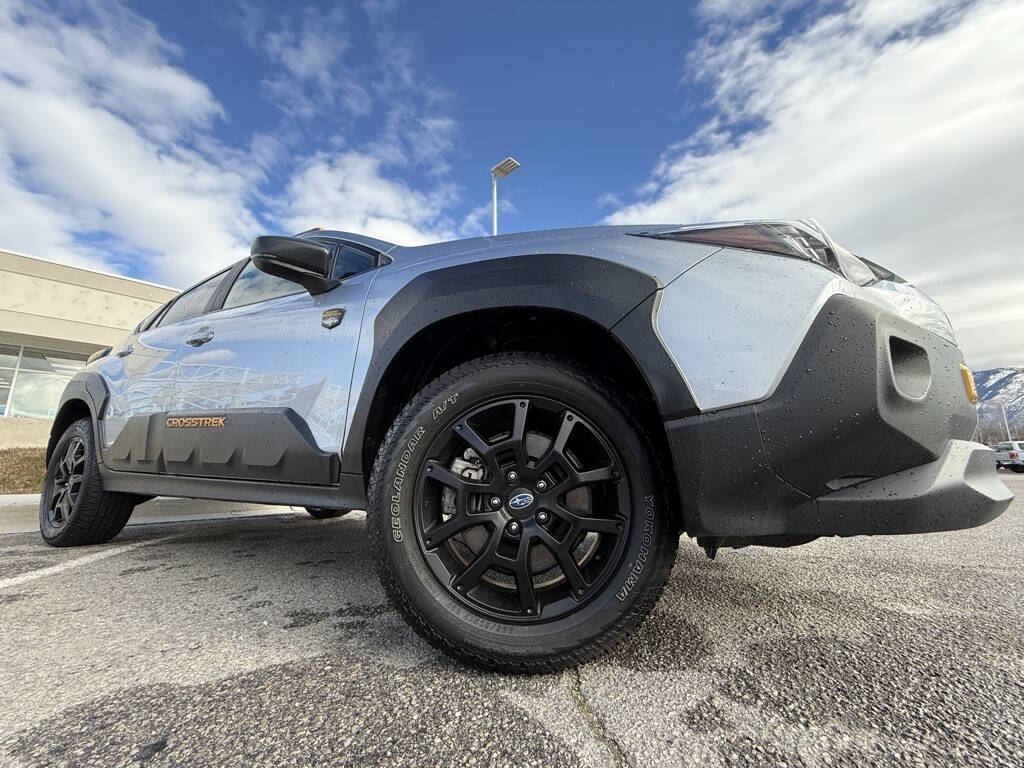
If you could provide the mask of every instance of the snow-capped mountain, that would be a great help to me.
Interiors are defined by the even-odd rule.
[[[1006,426],[1003,421],[1003,408],[1013,439],[1024,439],[1024,368],[1007,367],[975,372],[974,377],[979,396],[979,432],[982,439],[988,442],[994,442],[1007,439]]]

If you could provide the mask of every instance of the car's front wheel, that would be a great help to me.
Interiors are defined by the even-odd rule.
[[[95,451],[93,427],[90,419],[86,418],[72,423],[57,442],[48,462],[40,504],[40,529],[42,537],[48,544],[61,547],[103,543],[114,537],[123,529],[140,497],[130,494],[105,491],[102,486]]]
[[[657,600],[674,560],[678,540],[652,441],[622,405],[628,399],[585,371],[543,355],[513,354],[481,358],[451,370],[426,387],[401,413],[383,442],[369,486],[368,526],[384,586],[415,629],[444,651],[474,664],[509,671],[548,671],[591,658],[633,632]]]

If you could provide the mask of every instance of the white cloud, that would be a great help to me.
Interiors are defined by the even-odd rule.
[[[239,256],[257,226],[245,203],[250,186],[259,179],[259,168],[246,162],[244,154],[221,146],[202,132],[224,112],[207,87],[170,62],[177,52],[148,22],[118,6],[82,6],[89,12],[72,24],[52,8],[25,2],[0,7],[0,150],[0,190],[9,204],[0,207],[0,229],[6,245],[40,257],[138,273],[180,286]],[[146,264],[129,265],[126,260],[142,258]]]
[[[480,204],[471,210],[463,219],[458,228],[458,236],[466,238],[492,235],[493,225],[493,202],[489,201]],[[499,232],[506,232],[507,228],[503,226],[504,216],[508,214],[518,214],[518,210],[512,202],[506,198],[499,198],[498,206],[499,214]]]
[[[734,21],[751,17],[783,4],[783,3],[770,0],[702,0],[697,4],[698,12],[702,17],[715,21],[725,20]]]
[[[340,104],[352,116],[366,116],[373,110],[373,100],[356,73],[346,66],[342,56],[351,49],[347,34],[347,19],[341,6],[335,5],[327,14],[311,7],[281,15],[273,22],[272,29],[261,37],[262,49],[280,68],[263,83],[271,100],[293,117],[312,118]]]
[[[456,228],[445,213],[455,197],[454,187],[441,183],[428,192],[419,191],[397,179],[385,177],[382,168],[384,161],[378,157],[352,150],[335,153],[319,153],[308,159],[292,178],[285,192],[276,203],[279,218],[289,230],[299,231],[318,226],[357,232],[404,245],[417,245],[455,237]]]
[[[73,210],[62,210],[62,203],[48,195],[29,191],[18,184],[15,163],[7,154],[0,156],[0,230],[3,234],[2,248],[32,255],[47,253],[50,259],[77,266],[95,269],[106,269],[109,265],[101,254],[92,254],[87,249],[76,246],[64,228],[65,223],[76,214]]]
[[[448,178],[448,157],[453,150],[460,126],[450,115],[451,96],[416,72],[412,45],[396,31],[395,4],[371,2],[364,6],[371,33],[352,45],[347,36],[347,18],[339,9],[325,17],[310,8],[299,13],[299,22],[280,21],[281,30],[268,34],[270,55],[285,66],[278,82],[297,100],[309,103],[314,97],[331,103],[356,83],[366,96],[365,105],[351,104],[336,133],[305,157],[296,148],[295,168],[283,192],[267,201],[271,212],[286,230],[296,231],[318,226],[354,231],[405,245],[415,245],[456,237],[459,233],[476,230],[472,212],[460,226],[449,215],[459,197],[458,189]],[[347,136],[359,117],[374,127],[369,139],[357,143]],[[259,37],[258,26],[250,25],[250,39]],[[301,107],[290,109],[291,116],[303,117]]]
[[[458,126],[452,118],[440,114],[428,112],[403,95],[396,95],[378,135],[363,148],[366,152],[392,166],[425,167],[432,176],[442,176],[450,170],[446,157],[453,147]]]
[[[633,203],[608,216],[609,223],[676,222],[797,215],[818,217],[840,242],[906,276],[939,301],[949,313],[969,362],[977,368],[1024,363],[1024,306],[1024,275],[1019,254],[1021,180],[1024,176],[1024,67],[1020,66],[1019,42],[1024,36],[1024,5],[1010,1],[970,4],[872,1],[847,3],[779,39],[777,19],[757,15],[745,24],[714,25],[690,63],[693,74],[712,84],[717,114],[694,138],[667,149]]]
[[[265,230],[294,231],[315,224],[355,230],[409,244],[452,237],[464,229],[447,216],[458,195],[448,176],[447,154],[453,149],[458,124],[447,114],[447,94],[417,77],[407,45],[400,55],[389,56],[391,10],[381,4],[370,9],[375,39],[363,45],[362,68],[349,68],[346,17],[339,9],[325,15],[306,8],[273,21],[245,11],[239,27],[276,68],[263,84],[267,97],[282,107],[287,117],[275,133],[253,134],[246,147],[230,147],[215,139],[216,123],[229,117],[208,86],[179,66],[182,51],[162,37],[152,23],[114,1],[50,7],[28,0],[0,1],[0,201],[0,246],[61,262],[134,274],[181,287],[246,254],[251,237]],[[311,103],[335,104],[338,122],[302,121]],[[371,139],[357,145],[347,136],[359,118],[372,125]],[[270,188],[267,179],[283,172],[286,179]],[[402,176],[426,176],[418,186]],[[263,224],[255,210],[267,211]]]

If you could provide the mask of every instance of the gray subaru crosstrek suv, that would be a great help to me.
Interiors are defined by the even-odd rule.
[[[468,662],[514,672],[553,669],[589,658],[633,631],[658,599],[684,532],[713,557],[720,547],[800,545],[820,536],[921,533],[979,526],[1002,513],[1013,498],[997,477],[992,451],[971,441],[977,424],[975,388],[946,316],[934,302],[900,277],[839,247],[813,220],[555,230],[407,248],[350,233],[316,230],[292,237],[258,236],[248,257],[192,287],[144,320],[120,346],[98,353],[68,385],[53,426],[40,517],[43,538],[57,546],[99,543],[119,533],[135,506],[156,494],[299,505],[321,518],[362,507],[383,586],[412,626],[436,646]]]

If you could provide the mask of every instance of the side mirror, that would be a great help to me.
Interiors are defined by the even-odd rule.
[[[261,271],[302,285],[310,294],[314,295],[328,291],[339,285],[340,281],[330,277],[331,263],[331,252],[326,246],[300,238],[267,235],[257,237],[253,240],[250,251],[253,263]]]

